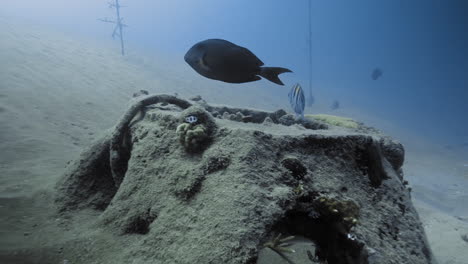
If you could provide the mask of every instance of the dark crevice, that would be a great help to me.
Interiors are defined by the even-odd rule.
[[[300,160],[299,160],[295,157],[285,157],[281,162],[282,166],[289,170],[292,176],[296,179],[300,180],[304,178],[304,177],[307,173],[307,168],[302,164]]]
[[[147,234],[150,230],[149,226],[157,217],[156,215],[151,213],[149,209],[145,214],[138,216],[134,217],[130,222],[125,229],[125,233],[134,234]]]
[[[364,243],[357,240],[354,236],[349,233],[351,227],[342,221],[342,216],[337,215],[325,214],[320,208],[309,205],[310,213],[302,209],[289,211],[282,220],[273,226],[272,232],[305,237],[315,242],[316,250],[310,253],[321,261],[327,261],[328,264],[367,264],[367,252],[364,248]]]

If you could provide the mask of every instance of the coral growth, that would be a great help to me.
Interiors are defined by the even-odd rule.
[[[203,142],[207,139],[207,135],[205,126],[201,125],[194,125],[186,123],[183,123],[178,126],[176,131],[179,136],[180,143],[184,145],[184,147],[188,150],[194,150],[198,149]]]
[[[180,142],[188,152],[197,152],[202,151],[209,142],[216,128],[216,125],[213,118],[210,113],[209,113],[202,108],[197,106],[192,106],[184,111],[182,114],[182,123],[177,126],[176,132],[179,138]]]
[[[345,230],[346,234],[353,226],[357,224],[359,216],[359,206],[352,201],[341,201],[333,198],[321,197],[316,200],[315,209],[317,214],[322,217],[341,224]]]

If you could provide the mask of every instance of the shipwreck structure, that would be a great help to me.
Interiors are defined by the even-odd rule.
[[[339,122],[308,118],[298,121],[284,111],[269,112],[223,106],[208,105],[198,97],[190,101],[167,95],[150,95],[137,98],[115,127],[81,154],[80,158],[71,164],[57,186],[56,203],[61,214],[72,215],[81,210],[94,210],[98,212],[95,221],[99,232],[117,234],[116,239],[123,242],[138,235],[138,239],[113,259],[108,259],[109,263],[223,263],[242,264],[265,263],[322,263],[339,264],[434,263],[421,223],[410,199],[410,191],[403,178],[402,167],[404,156],[403,146],[387,136],[358,122],[353,126],[339,126]],[[93,263],[94,259],[86,259],[87,263]]]
[[[120,41],[121,55],[124,56],[125,54],[124,40],[123,33],[123,28],[128,26],[127,25],[123,23],[123,19],[120,14],[120,10],[123,6],[120,5],[119,0],[113,0],[116,2],[109,2],[108,4],[109,8],[115,8],[116,12],[116,18],[115,20],[107,19],[109,18],[99,19],[99,20],[106,23],[110,23],[115,25],[114,30],[113,28],[112,38],[118,37]]]

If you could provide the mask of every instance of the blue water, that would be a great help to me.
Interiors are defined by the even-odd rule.
[[[156,54],[167,53],[182,61],[184,53],[196,42],[210,38],[223,38],[250,49],[268,65],[286,67],[293,70],[294,74],[285,74],[281,77],[289,87],[299,80],[307,90],[309,77],[308,53],[310,44],[312,48],[312,86],[317,104],[330,104],[335,99],[339,100],[342,106],[354,107],[390,121],[406,130],[416,133],[424,132],[424,137],[448,145],[457,145],[468,141],[468,124],[466,120],[468,91],[468,2],[463,0],[439,1],[435,0],[389,1],[358,0],[354,1],[338,0],[325,1],[311,0],[311,11],[312,38],[309,43],[308,1],[238,0],[234,1],[200,0],[157,1],[145,0],[136,1],[120,0],[124,22],[130,26],[123,29],[127,51],[138,50]],[[114,11],[108,8],[106,1],[85,0],[75,1],[46,0],[42,1],[22,0],[6,0],[1,3],[0,14],[12,16],[57,29],[102,41],[109,41],[113,25],[99,22],[98,18],[114,19]],[[370,76],[375,66],[385,71],[380,79],[373,81]],[[284,97],[284,93],[272,88],[271,93],[278,93],[278,97]],[[115,40],[113,48],[118,49],[119,42]],[[195,73],[185,78],[196,78]],[[314,112],[313,108],[306,111]]]

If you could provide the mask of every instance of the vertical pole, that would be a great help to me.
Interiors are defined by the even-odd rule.
[[[308,104],[309,108],[314,102],[313,103],[312,84],[312,30],[311,11],[312,7],[311,6],[311,1],[313,0],[308,0],[308,12],[309,32],[309,43],[308,41],[309,47],[309,93]]]
[[[120,15],[120,9],[119,0],[115,0],[116,13],[117,17],[117,25],[119,28],[119,32],[121,47],[121,54],[124,55],[125,55],[124,48],[123,36],[122,32],[122,25]]]

